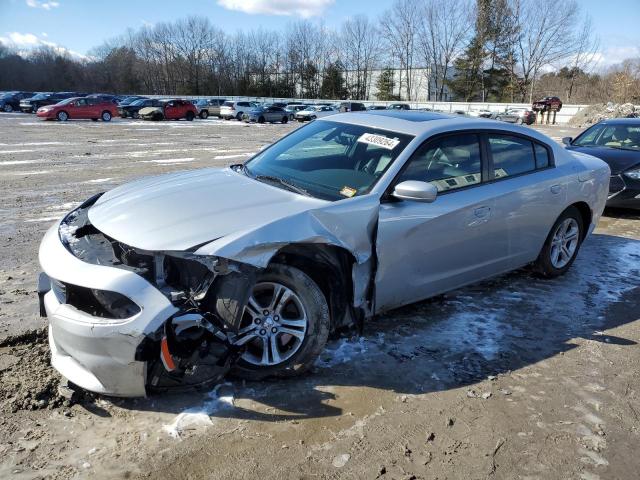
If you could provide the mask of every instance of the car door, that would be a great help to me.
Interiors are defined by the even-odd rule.
[[[165,105],[164,110],[164,115],[166,119],[174,119],[178,118],[178,110],[179,110],[177,106],[176,101],[170,101]]]
[[[486,137],[491,179],[496,201],[494,207],[495,215],[503,221],[506,232],[508,259],[506,259],[505,269],[517,268],[536,259],[553,224],[566,205],[567,189],[567,181],[553,165],[552,149],[541,143],[524,135],[488,132]]]
[[[494,215],[494,194],[492,185],[488,182],[488,164],[479,133],[462,132],[429,140],[416,150],[389,188],[407,179],[429,182],[436,186],[439,194],[433,203],[399,200],[389,197],[381,201],[376,246],[378,262],[376,274],[376,311],[383,311],[432,296],[487,277],[501,271],[506,251],[506,234],[503,224]]]
[[[88,118],[87,113],[88,115],[88,110],[87,99],[83,98],[79,98],[68,104],[68,108],[69,118],[74,119],[84,119]]]

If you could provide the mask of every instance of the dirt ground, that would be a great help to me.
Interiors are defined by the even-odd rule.
[[[0,478],[216,478],[517,479],[638,479],[640,432],[640,217],[630,212],[607,211],[594,235],[586,241],[573,268],[562,278],[543,281],[523,270],[389,313],[367,324],[363,336],[334,338],[310,374],[296,380],[255,382],[231,381],[209,392],[191,392],[131,400],[58,393],[59,376],[48,366],[45,321],[39,317],[35,287],[38,270],[37,252],[40,239],[54,220],[90,195],[142,176],[239,162],[298,125],[252,125],[214,120],[151,123],[136,121],[44,123],[29,115],[0,113]],[[568,127],[538,127],[557,140],[578,131]]]

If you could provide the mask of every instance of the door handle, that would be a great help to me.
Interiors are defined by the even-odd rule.
[[[557,184],[550,187],[550,190],[552,194],[558,194],[560,193],[562,189],[562,185],[558,184]]]

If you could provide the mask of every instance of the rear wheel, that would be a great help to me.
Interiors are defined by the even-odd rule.
[[[204,110],[202,111],[201,111],[199,116],[200,116],[201,119],[207,119],[209,115],[208,111]]]
[[[326,343],[329,334],[330,320],[327,302],[321,290],[311,278],[301,271],[291,266],[275,264],[271,266],[258,278],[244,312],[239,331],[234,340],[235,344],[244,346],[246,350],[234,368],[234,373],[244,378],[258,379],[270,376],[291,376],[299,374],[311,367]]]
[[[574,262],[584,237],[584,226],[581,214],[576,207],[572,206],[565,210],[555,223],[550,232],[539,256],[534,265],[535,271],[545,277],[555,277],[564,274]]]
[[[265,118],[262,116],[261,115],[258,119],[258,123],[262,123],[261,124],[265,122]]]
[[[185,117],[187,121],[193,121],[195,117],[194,113],[190,111],[186,113],[186,117]]]
[[[288,123],[289,118],[288,116],[284,116],[282,119],[282,123],[284,124]]]
[[[3,111],[9,113],[13,111],[13,108],[11,104],[6,103],[3,107]]]
[[[236,120],[241,121],[242,119],[243,112],[239,112],[236,116]]]
[[[112,117],[111,113],[108,111],[103,111],[101,115],[101,117],[102,121],[107,122],[111,121]]]
[[[68,113],[64,111],[59,111],[56,116],[57,120],[62,121],[67,121],[69,117]]]
[[[521,118],[517,118],[516,123],[516,124],[521,125],[523,124],[523,119]]]

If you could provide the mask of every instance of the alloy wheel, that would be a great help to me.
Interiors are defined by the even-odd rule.
[[[13,111],[13,108],[11,104],[5,104],[3,108],[4,112],[5,112],[9,113]]]
[[[550,259],[553,267],[560,269],[566,266],[571,260],[575,254],[578,246],[580,229],[577,221],[573,218],[565,218],[555,230],[552,240],[550,254]]]
[[[263,367],[281,364],[293,356],[301,347],[305,338],[308,323],[306,310],[299,296],[291,289],[277,282],[260,282],[255,285],[244,312],[240,328],[234,340],[234,344],[247,346],[242,359],[251,364]]]

